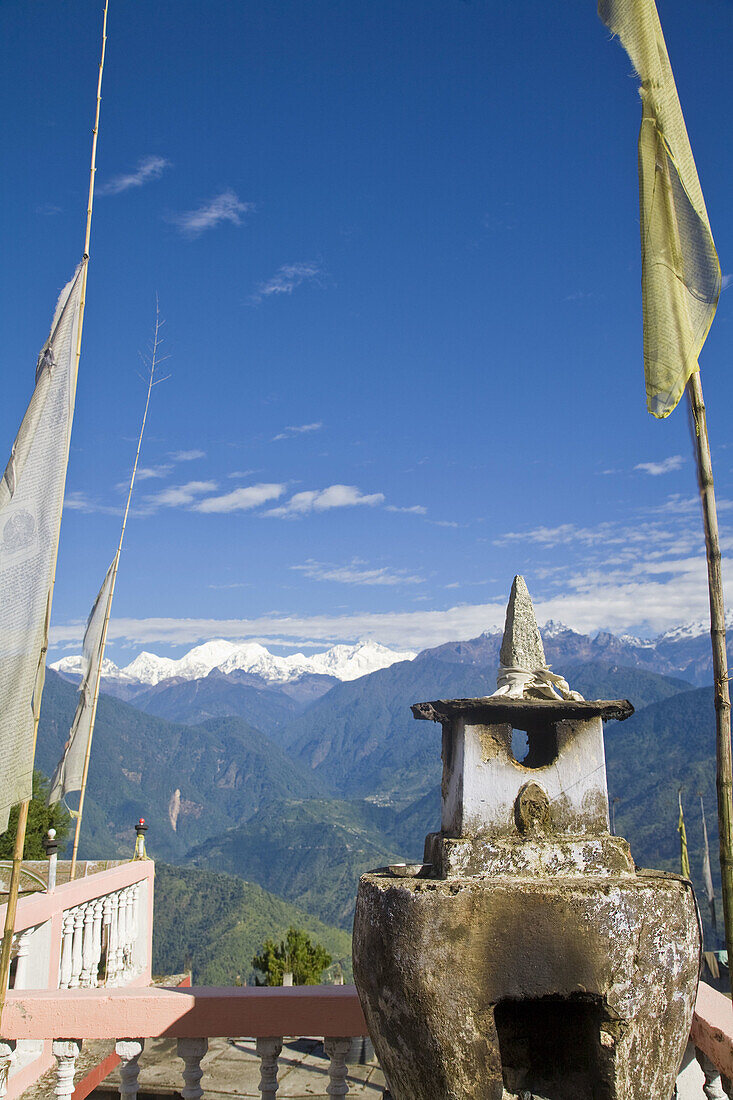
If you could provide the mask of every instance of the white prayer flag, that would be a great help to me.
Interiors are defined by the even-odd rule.
[[[81,265],[59,297],[48,341],[40,353],[36,369],[35,388],[0,482],[0,833],[7,828],[10,807],[32,796],[34,709],[39,706],[44,673],[53,571],[61,515],[75,394],[75,375],[83,269]]]
[[[94,715],[94,702],[99,680],[103,655],[104,626],[110,610],[116,561],[116,556],[107,572],[88,619],[83,643],[82,680],[79,689],[80,697],[62,757],[54,773],[48,798],[48,805],[61,801],[67,793],[81,789],[85,757]]]

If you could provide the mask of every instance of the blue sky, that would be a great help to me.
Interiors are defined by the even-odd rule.
[[[141,647],[172,654],[210,637],[255,638],[273,646],[318,646],[370,637],[389,645],[423,647],[499,625],[513,573],[525,573],[541,619],[553,617],[584,631],[606,627],[652,634],[705,613],[706,591],[700,520],[685,407],[660,423],[644,411],[636,147],[640,108],[629,60],[596,17],[594,0],[506,3],[489,0],[270,0],[262,2],[111,0],[86,322],[53,620],[54,656],[77,648],[83,622],[114,550],[145,390],[137,374],[159,294],[171,379],[155,392],[115,602],[109,655],[125,664]],[[0,442],[8,451],[32,388],[35,357],[48,329],[54,298],[80,258],[100,32],[101,3],[3,0],[0,23],[7,49],[1,74],[5,168],[1,317],[5,363]],[[724,273],[733,272],[731,0],[660,0],[659,7]],[[724,294],[701,360],[725,545],[731,547],[731,291]]]

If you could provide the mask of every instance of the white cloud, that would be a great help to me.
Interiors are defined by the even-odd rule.
[[[240,225],[244,214],[252,212],[255,208],[255,204],[248,202],[241,202],[233,190],[227,189],[197,209],[174,216],[170,219],[178,226],[182,233],[190,237],[196,237],[208,229],[214,228],[224,222],[229,222],[235,225]]]
[[[293,570],[301,572],[308,578],[351,585],[380,586],[393,586],[424,583],[424,578],[401,571],[393,571],[386,567],[374,568],[363,568],[367,564],[357,558],[348,565],[340,566],[315,561],[311,559],[304,564],[291,566]]]
[[[418,505],[402,507],[392,505],[388,505],[385,510],[390,512],[423,515],[427,514],[427,510],[424,506]]]
[[[72,491],[66,494],[64,501],[64,509],[71,511],[76,511],[86,514],[122,515],[122,509],[118,506],[112,506],[104,505],[91,498],[84,491]]]
[[[312,281],[319,282],[323,273],[319,264],[315,262],[304,262],[284,265],[268,280],[259,284],[252,296],[252,301],[259,304],[263,299],[273,295],[292,294],[293,290],[305,282]]]
[[[266,644],[305,644],[313,640],[326,644],[372,639],[388,645],[419,649],[476,636],[485,630],[502,628],[511,577],[506,575],[506,596],[491,602],[472,605],[458,605],[442,610],[363,612],[316,616],[270,614],[250,619],[179,619],[173,618],[113,619],[110,624],[110,640],[125,640],[134,645],[166,644],[190,646],[208,639],[259,640]],[[534,593],[534,602],[539,622],[555,619],[584,634],[601,628],[623,633],[629,629],[657,633],[682,623],[706,617],[708,603],[704,555],[677,563],[677,573],[668,578],[650,576],[606,577],[602,573],[578,575],[571,591],[545,599]],[[80,641],[84,624],[70,623],[52,628],[53,645]],[[727,586],[728,605],[733,601],[733,579]],[[527,580],[533,589],[531,574]]]
[[[320,512],[336,508],[360,505],[374,506],[383,503],[385,498],[383,493],[363,494],[357,487],[337,484],[321,490],[304,491],[297,493],[284,505],[268,510],[265,515],[275,517],[292,517],[301,516],[315,511]]]
[[[601,524],[597,529],[579,528],[572,524],[561,524],[554,527],[541,526],[522,532],[507,532],[494,541],[494,545],[500,546],[515,542],[527,542],[539,544],[549,547],[553,547],[575,543],[596,543],[606,538],[608,525]]]
[[[192,481],[183,485],[170,487],[155,494],[148,495],[145,499],[148,504],[158,507],[177,507],[190,505],[200,496],[206,493],[215,491],[218,487],[217,481]]]
[[[726,274],[722,276],[721,285],[721,290],[726,290],[733,282],[733,274]]]
[[[136,480],[140,481],[166,477],[173,468],[172,464],[161,464],[151,467],[139,467],[136,473]],[[127,488],[130,482],[121,482],[119,487]]]
[[[634,470],[642,471],[652,476],[659,476],[680,469],[683,465],[685,461],[684,457],[680,455],[673,455],[659,462],[652,462],[640,463],[634,466]]]
[[[152,155],[140,160],[136,169],[132,172],[115,177],[99,189],[99,193],[103,195],[116,195],[131,189],[139,187],[150,181],[159,179],[166,167],[170,167],[170,162],[163,157]]]
[[[298,426],[288,426],[281,432],[274,437],[272,441],[284,440],[299,434],[308,433],[320,430],[323,426],[323,422],[315,422]]]
[[[200,459],[206,457],[206,452],[199,449],[192,449],[188,450],[181,450],[170,453],[170,456],[173,461],[178,463]]]
[[[194,506],[194,510],[203,513],[227,513],[238,511],[249,510],[269,501],[279,499],[285,489],[285,484],[263,483],[251,486],[238,488],[221,496],[209,497],[197,502]]]

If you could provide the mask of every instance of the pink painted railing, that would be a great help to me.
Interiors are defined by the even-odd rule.
[[[129,1098],[137,1094],[138,1061],[146,1037],[177,1037],[179,1055],[184,1062],[182,1096],[190,1098],[200,1097],[201,1061],[207,1050],[209,1037],[247,1036],[255,1039],[261,1074],[260,1088],[264,1100],[273,1100],[277,1095],[278,1060],[284,1036],[322,1036],[329,1063],[329,1096],[344,1096],[348,1093],[346,1060],[353,1037],[367,1035],[367,1028],[354,986],[303,986],[286,988],[168,988],[43,991],[9,993],[3,1016],[4,1052],[0,1046],[0,1062],[11,1057],[12,1042],[56,1035],[52,1048],[58,1064],[55,1093],[59,1100],[73,1095],[75,1064],[84,1040],[115,1039],[121,1078],[120,1091]]]
[[[344,1096],[348,1093],[346,1059],[351,1037],[368,1034],[355,988],[349,985],[283,988],[163,988],[17,992],[9,995],[2,1024],[8,1057],[10,1040],[27,1040],[51,1035],[59,1037],[53,1045],[58,1064],[56,1095],[61,1099],[72,1096],[75,1065],[83,1040],[114,1039],[121,1062],[120,1094],[134,1098],[138,1089],[138,1061],[146,1037],[177,1037],[178,1052],[184,1064],[182,1096],[195,1100],[200,1097],[201,1063],[211,1037],[243,1036],[256,1038],[261,1070],[260,1088],[264,1100],[275,1100],[278,1095],[278,1062],[283,1036],[323,1036],[329,1060],[329,1096]],[[724,1079],[733,1076],[733,1013],[730,1000],[701,983],[692,1030],[690,1063],[678,1081],[679,1100],[725,1100]],[[686,1070],[696,1070],[696,1078]]]
[[[74,998],[81,993],[97,996],[98,986],[122,987],[149,986],[151,978],[151,963],[154,863],[143,860],[131,862],[79,863],[76,881],[68,882],[68,864],[57,864],[59,885],[20,897],[15,925],[10,997],[14,999],[35,992]],[[51,1042],[57,1031],[40,1031],[19,1038],[11,1060],[0,1073],[0,1096],[6,1087],[8,1098],[19,1096],[31,1083],[55,1064]],[[4,923],[5,905],[0,906],[0,926]],[[15,1038],[7,1033],[3,1017],[3,1039]],[[30,865],[34,871],[43,868]]]

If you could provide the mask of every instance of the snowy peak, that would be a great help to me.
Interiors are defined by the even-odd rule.
[[[61,674],[73,678],[81,678],[83,671],[83,659],[81,655],[64,657],[50,666]],[[125,673],[111,660],[104,658],[102,665],[102,678],[127,679]]]
[[[123,669],[105,659],[103,670],[103,679],[150,686],[172,679],[194,680],[204,678],[215,670],[225,675],[238,671],[243,671],[267,681],[285,683],[299,680],[308,675],[324,675],[343,681],[353,680],[401,661],[415,659],[415,651],[394,651],[373,641],[350,645],[337,645],[326,651],[309,656],[299,653],[282,657],[273,654],[265,647],[257,643],[234,643],[221,639],[208,642],[194,648],[179,659],[164,657],[144,651]],[[50,666],[57,671],[71,678],[80,677],[82,669],[82,657],[65,657]]]
[[[572,629],[566,625],[558,621],[552,620],[548,620],[540,631],[543,638],[554,638],[569,633],[573,633]]]
[[[710,625],[708,621],[699,620],[694,622],[676,627],[659,636],[656,640],[656,644],[673,643],[688,641],[703,636],[709,635]],[[725,618],[726,630],[733,630],[733,611],[727,611]]]

